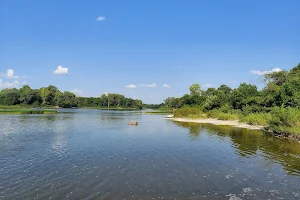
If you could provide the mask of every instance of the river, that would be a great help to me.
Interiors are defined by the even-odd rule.
[[[173,122],[172,120],[163,119],[163,115],[148,115],[133,111],[105,111],[82,109],[62,109],[60,114],[38,115],[0,115],[0,199],[6,200],[17,199],[97,199],[113,200],[118,199],[139,199],[143,200],[158,199],[196,200],[201,199],[226,199],[230,200],[251,199],[300,199],[300,143],[266,135],[259,131],[253,131],[225,126],[207,125],[202,124]],[[139,121],[139,126],[129,126],[128,121]]]

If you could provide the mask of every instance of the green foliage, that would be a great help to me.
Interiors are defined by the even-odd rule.
[[[293,108],[289,107],[286,108],[282,107],[276,107],[270,112],[272,116],[269,120],[269,125],[272,129],[277,131],[291,133],[295,133],[300,134],[300,110],[298,109]]]
[[[297,76],[291,76],[282,86],[280,90],[281,97],[282,101],[285,106],[297,107],[300,108],[300,74]]]
[[[259,100],[259,93],[257,89],[257,86],[250,84],[243,83],[239,86],[240,87],[233,90],[231,98],[231,103],[234,109],[242,109],[244,105],[245,106],[258,104]]]
[[[218,109],[222,112],[227,113],[228,113],[232,110],[232,106],[228,103],[227,103],[223,105]]]
[[[201,89],[199,84],[193,84],[189,87],[190,93],[190,95],[193,96],[200,96],[201,94]]]
[[[38,110],[22,109],[10,109],[12,110],[6,109],[0,109],[0,114],[56,114],[57,112],[57,110]]]
[[[194,107],[184,107],[177,109],[174,113],[174,117],[183,118],[185,117],[190,118],[206,118],[204,114],[201,110],[200,108]]]
[[[235,113],[225,113],[219,110],[212,110],[210,111],[209,111],[205,114],[207,114],[207,117],[212,118],[214,118],[222,120],[239,120],[239,114]]]
[[[168,109],[170,108],[166,108],[164,103],[160,103],[162,104],[143,104],[143,108],[148,109],[160,109],[158,110],[163,109]]]
[[[239,119],[254,125],[270,126],[273,130],[299,133],[299,118],[298,113],[300,109],[300,63],[289,71],[283,71],[264,74],[265,86],[262,90],[258,90],[256,85],[244,83],[241,83],[238,88],[232,89],[226,85],[222,85],[218,88],[209,88],[205,91],[202,91],[199,84],[194,84],[189,87],[190,94],[186,94],[179,98],[172,97],[165,101],[168,108],[185,108],[183,109],[178,109],[178,116],[184,117],[193,116],[198,116],[200,113],[194,113],[185,106],[197,106],[201,107],[208,117],[229,120],[237,120]],[[282,108],[277,108],[282,106]]]
[[[76,97],[74,93],[68,92],[63,92],[59,91],[57,87],[51,85],[47,87],[43,87],[39,89],[31,89],[27,84],[18,90],[17,88],[12,89],[4,89],[0,91],[0,105],[5,106],[10,106],[19,105],[22,107],[61,107],[65,108],[80,107],[86,107],[111,108],[109,109],[116,108],[142,109],[143,105],[142,101],[124,97],[123,95],[110,93],[106,95],[104,94],[100,97]]]
[[[268,126],[268,120],[272,119],[271,118],[271,114],[269,113],[251,113],[245,116],[242,116],[240,119],[240,121],[248,123],[252,125],[255,125]]]

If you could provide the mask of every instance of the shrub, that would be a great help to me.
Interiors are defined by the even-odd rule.
[[[205,116],[201,110],[200,108],[192,107],[184,107],[177,109],[174,113],[174,117],[180,117],[197,118],[205,118]]]
[[[238,120],[239,118],[239,114],[235,113],[225,113],[219,110],[214,110],[207,112],[207,116],[211,118],[216,118],[222,120]]]
[[[272,109],[271,113],[271,117],[268,121],[270,128],[276,131],[283,132],[292,133],[296,133],[300,134],[300,110],[298,109],[293,108],[289,107],[286,108],[282,107],[276,107]]]
[[[217,118],[217,119],[224,120],[239,120],[239,115],[237,114],[227,113],[223,113],[221,112]]]
[[[268,125],[268,121],[271,117],[271,114],[269,113],[251,113],[245,116],[241,117],[241,121],[244,122],[248,123],[252,125],[257,125],[266,126]]]
[[[232,109],[232,108],[230,104],[226,104],[222,106],[218,109],[222,112],[227,113],[229,113]]]

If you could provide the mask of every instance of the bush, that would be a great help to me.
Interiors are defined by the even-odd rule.
[[[235,113],[225,113],[221,111],[217,110],[213,110],[208,112],[207,111],[207,116],[211,118],[216,118],[222,120],[238,120],[239,118],[239,114]]]
[[[193,118],[205,118],[205,116],[201,110],[200,108],[194,107],[184,107],[177,109],[174,113],[174,117],[178,117],[178,118],[182,117]]]
[[[229,113],[232,109],[231,105],[230,104],[226,104],[222,106],[218,109],[221,111],[225,113]]]
[[[272,109],[271,113],[271,117],[268,121],[270,128],[276,131],[283,132],[292,133],[296,133],[300,134],[300,110],[295,108],[287,107],[288,108],[280,107],[276,107]]]
[[[244,122],[248,123],[252,125],[257,125],[266,126],[268,125],[268,121],[271,117],[271,114],[269,113],[251,113],[245,116],[241,117],[241,121]]]
[[[221,112],[217,118],[217,119],[224,120],[239,120],[239,115],[237,114],[227,113],[223,113]]]

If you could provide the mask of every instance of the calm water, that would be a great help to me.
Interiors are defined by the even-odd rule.
[[[228,199],[232,200],[247,199],[300,199],[300,143],[283,140],[265,135],[258,131],[248,131],[244,129],[187,123],[175,123],[156,115],[145,115],[135,112],[129,112],[85,110],[68,110],[74,113],[69,113],[54,115],[0,115],[0,199],[106,199],[110,200],[121,199],[175,199],[179,200],[192,199]],[[138,126],[128,126],[127,122],[132,120],[140,122]]]

